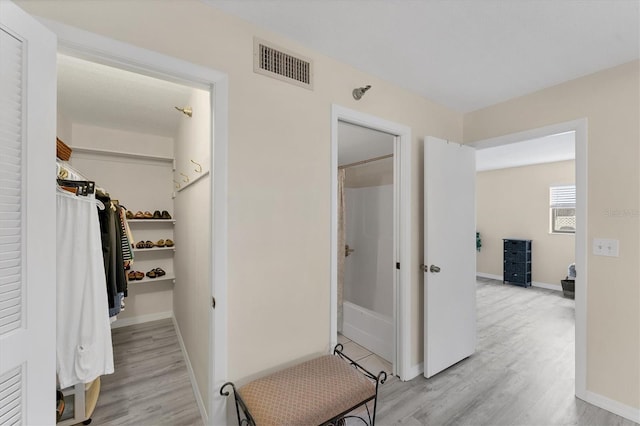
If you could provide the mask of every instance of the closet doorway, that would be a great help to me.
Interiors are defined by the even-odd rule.
[[[171,317],[180,344],[200,412],[205,421],[209,418],[213,351],[213,315],[211,311],[213,239],[212,140],[212,99],[211,86],[177,79],[158,78],[157,73],[138,70],[134,72],[65,54],[58,54],[58,137],[72,148],[70,165],[107,192],[132,214],[129,221],[134,243],[134,260],[128,273],[130,277],[124,308],[111,325],[115,328]]]

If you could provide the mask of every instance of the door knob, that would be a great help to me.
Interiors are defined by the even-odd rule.
[[[435,265],[431,265],[429,269],[430,272],[435,273],[439,273],[441,268]]]

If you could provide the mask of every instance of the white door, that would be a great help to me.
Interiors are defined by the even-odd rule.
[[[56,39],[54,35],[8,0],[0,0],[0,425],[21,424],[38,425],[55,424],[55,389],[56,353],[55,349],[56,299],[55,243],[56,237],[55,196],[56,66]]]
[[[430,377],[474,353],[476,342],[476,309],[475,294],[476,290],[475,207],[475,152],[473,148],[427,136],[425,140],[424,177],[425,181],[424,218],[425,227],[424,250],[424,322],[424,377]]]

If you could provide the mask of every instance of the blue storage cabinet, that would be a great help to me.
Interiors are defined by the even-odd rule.
[[[532,241],[520,239],[503,239],[504,250],[503,263],[503,282],[525,287],[531,286],[531,266],[532,258],[531,253]]]

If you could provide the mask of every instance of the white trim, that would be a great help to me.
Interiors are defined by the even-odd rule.
[[[382,131],[396,136],[396,146],[394,160],[394,168],[399,170],[400,182],[394,181],[394,193],[400,192],[399,203],[399,224],[393,223],[399,231],[394,232],[394,241],[398,241],[398,255],[396,262],[400,262],[399,282],[396,286],[396,294],[397,306],[394,306],[396,331],[395,341],[396,353],[394,371],[403,380],[407,380],[407,372],[410,362],[411,337],[412,333],[410,296],[411,289],[411,129],[407,126],[337,105],[332,103],[331,116],[331,219],[330,232],[331,236],[330,253],[331,274],[330,279],[330,344],[332,348],[337,342],[337,216],[338,120]]]
[[[587,184],[588,122],[586,118],[551,125],[539,128],[473,142],[467,144],[479,148],[486,148],[518,142],[570,131],[575,131],[575,158],[577,202],[576,207],[576,215],[575,252],[576,268],[579,272],[576,281],[576,287],[582,290],[575,293],[575,394],[579,399],[587,400],[586,382],[587,378],[587,321],[588,266],[587,213],[587,197],[588,191]]]
[[[415,378],[415,377],[422,376],[424,372],[424,364],[422,361],[421,363],[414,365],[411,367],[407,369],[406,379],[404,380],[411,380]]]
[[[636,423],[640,423],[640,409],[632,407],[614,400],[608,398],[591,391],[586,391],[583,397],[578,397],[586,402],[623,417]]]
[[[531,285],[535,287],[541,288],[558,291],[562,291],[561,285],[532,281]],[[503,276],[491,274],[486,273],[476,272],[476,276],[482,278],[492,279],[497,280],[503,282]]]
[[[209,385],[208,418],[209,424],[226,424],[226,401],[218,391],[220,387],[227,379],[227,352],[228,344],[227,321],[227,163],[228,141],[228,77],[225,73],[86,31],[50,20],[39,18],[41,22],[58,36],[60,52],[107,65],[211,91],[211,113],[213,148],[209,168],[213,172],[212,197],[211,195],[213,228],[211,270],[211,291],[217,301],[217,308],[210,311],[210,317],[209,354]]]
[[[487,273],[476,272],[476,277],[491,279],[500,281],[502,282],[504,277],[500,275],[489,274]]]
[[[160,312],[132,317],[117,319],[111,324],[111,328],[114,329],[128,326],[138,324],[165,319],[173,317],[173,311],[167,311],[163,312]]]
[[[202,419],[204,424],[208,424],[208,418],[202,396],[198,387],[197,382],[183,338],[180,329],[174,315],[172,316],[172,320],[176,333],[181,350],[183,355],[194,394],[200,413]]]
[[[562,287],[560,284],[556,284],[546,283],[542,282],[532,281],[531,286],[550,290],[562,292]]]

